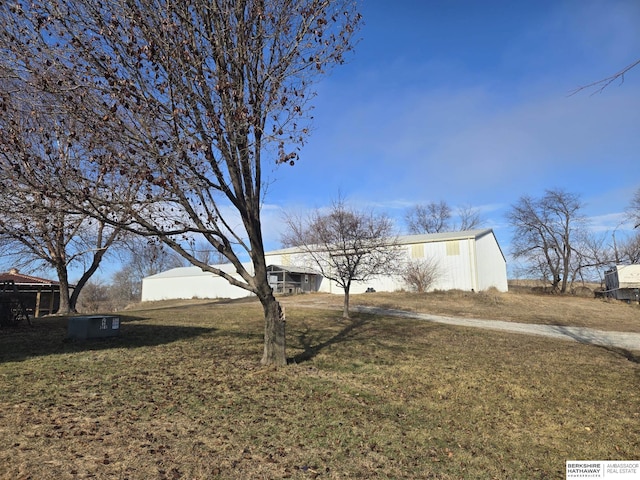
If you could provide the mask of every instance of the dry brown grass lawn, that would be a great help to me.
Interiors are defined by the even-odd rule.
[[[435,292],[423,294],[400,292],[377,292],[373,294],[360,294],[351,296],[350,306],[364,305],[400,309],[417,312],[459,317],[511,321],[515,322],[586,327],[603,330],[640,333],[640,306],[613,300],[591,298],[569,295],[536,294],[490,291],[477,293],[456,291],[454,292]],[[294,304],[306,304],[342,308],[342,295],[315,293],[306,295],[283,298],[285,303]]]
[[[0,479],[159,479],[399,479],[562,479],[567,459],[638,459],[640,452],[640,357],[604,348],[543,338],[359,314],[346,321],[334,310],[287,307],[289,354],[293,364],[278,370],[260,367],[263,325],[260,306],[255,301],[154,307],[125,313],[120,338],[83,342],[64,342],[65,319],[36,320],[34,327],[0,332]],[[367,299],[385,301],[382,294]]]

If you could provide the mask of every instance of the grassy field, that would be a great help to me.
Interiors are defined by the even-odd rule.
[[[425,293],[379,292],[372,294],[353,295],[351,300],[352,306],[361,305],[394,308],[417,312],[468,318],[491,319],[525,323],[586,327],[603,330],[640,333],[640,306],[613,300],[606,300],[567,295],[539,295],[535,294],[491,291],[477,293],[458,291]],[[295,305],[331,306],[333,308],[342,308],[343,296],[333,294],[313,294],[301,296],[285,297],[284,302]]]
[[[637,353],[626,355],[603,348],[542,338],[446,326],[402,319],[359,315],[344,321],[337,310],[296,307],[289,297],[287,306],[289,367],[276,370],[260,366],[263,323],[257,302],[219,303],[194,302],[190,305],[151,305],[124,313],[120,337],[101,341],[65,342],[65,319],[38,319],[33,326],[0,333],[0,479],[245,479],[316,478],[339,479],[563,479],[566,459],[640,459],[640,366]],[[407,295],[376,295],[357,297],[355,303],[376,302],[396,308],[411,301]],[[496,293],[495,298],[475,296],[477,311],[465,310],[466,315],[476,317],[509,300]],[[640,320],[638,307],[600,302],[600,315],[632,312],[628,328]],[[561,310],[554,297],[546,297],[547,310]],[[460,299],[448,302],[459,310]],[[535,303],[540,298],[518,299]]]

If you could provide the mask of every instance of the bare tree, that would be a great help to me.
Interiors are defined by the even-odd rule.
[[[217,265],[230,263],[228,259],[218,251],[213,249],[211,245],[201,244],[193,244],[190,250],[190,253],[201,261],[210,265]]]
[[[131,304],[140,302],[141,298],[141,282],[132,273],[132,271],[127,264],[125,267],[113,273],[110,279],[110,284],[107,288],[107,293],[109,301],[113,306],[113,310],[120,310]]]
[[[609,237],[609,232],[605,232],[599,235],[593,232],[583,230],[577,233],[573,246],[573,252],[570,269],[570,283],[572,285],[577,280],[585,281],[594,280],[604,281],[604,272],[608,267],[617,263],[618,253],[616,247],[611,245],[608,241]]]
[[[257,295],[263,307],[265,318],[264,364],[285,365],[285,317],[267,281],[260,213],[263,197],[263,165],[296,162],[299,147],[308,134],[307,117],[312,81],[333,65],[342,63],[361,19],[352,0],[197,0],[185,1],[115,0],[105,3],[88,0],[37,0],[0,5],[0,21],[12,28],[0,32],[5,44],[23,71],[37,77],[43,88],[53,89],[67,99],[65,109],[76,118],[95,118],[128,147],[105,159],[97,159],[97,168],[123,176],[122,182],[142,182],[137,204],[120,202],[118,198],[69,191],[88,212],[113,223],[125,211],[132,219],[119,226],[144,235],[156,236],[191,263]],[[224,255],[234,265],[239,278],[211,266],[188,250],[196,237]],[[253,269],[246,268],[241,261],[243,253],[250,257]],[[51,70],[59,72],[52,83]],[[97,92],[100,102],[91,102]]]
[[[123,267],[120,271],[115,272],[111,280],[113,295],[129,302],[134,301],[140,301],[141,297],[142,283],[143,278],[156,274],[169,269],[184,266],[185,262],[183,258],[164,244],[152,238],[148,238],[135,235],[128,235],[123,242],[123,244],[118,250]]]
[[[476,229],[482,226],[483,222],[480,213],[479,209],[468,205],[464,205],[457,208],[457,215],[459,219],[459,224],[453,227],[455,231],[463,231]]]
[[[78,169],[82,168],[83,158],[96,153],[91,136],[82,132],[82,127],[71,119],[65,118],[56,110],[56,97],[35,90],[29,82],[9,81],[0,81],[0,96],[3,112],[0,116],[0,226],[0,235],[4,240],[1,254],[9,257],[16,267],[56,271],[60,287],[60,304],[58,313],[74,313],[79,294],[86,283],[97,270],[108,250],[119,240],[121,230],[71,207],[67,200],[60,197],[64,183],[70,180]],[[88,179],[80,185],[86,191],[95,193],[101,179]],[[73,267],[82,271],[72,291],[70,287],[69,270]],[[75,188],[80,184],[72,179]]]
[[[78,297],[84,286],[97,270],[107,251],[118,238],[118,230],[104,224],[98,224],[85,216],[68,214],[58,211],[52,211],[53,207],[43,200],[42,196],[34,194],[31,198],[17,196],[14,189],[8,196],[2,191],[3,199],[0,203],[0,209],[13,208],[0,215],[0,235],[4,240],[0,254],[11,259],[13,265],[19,268],[44,269],[51,269],[56,272],[60,289],[60,301],[58,313],[64,314],[75,312]],[[80,278],[71,289],[69,270],[74,266],[81,269]]]
[[[78,309],[83,313],[93,313],[113,311],[119,306],[112,301],[112,295],[111,288],[103,282],[95,280],[92,280],[87,283],[80,296],[78,303]]]
[[[449,231],[461,231],[474,229],[479,227],[482,223],[479,210],[476,208],[466,205],[457,208],[456,213],[458,218],[458,222],[452,223],[453,214],[450,206],[444,201],[432,202],[425,204],[418,204],[408,209],[405,215],[405,220],[408,229],[411,234],[427,234],[444,232]]]
[[[360,211],[347,207],[342,200],[336,200],[327,213],[316,209],[306,219],[293,215],[285,215],[287,231],[282,238],[283,245],[299,247],[304,254],[317,266],[324,277],[334,282],[344,290],[344,299],[343,318],[349,318],[349,297],[352,284],[357,281],[363,282],[377,275],[396,273],[400,252],[397,246],[397,240],[393,233],[393,223],[388,217],[370,212]]]
[[[619,263],[636,264],[640,264],[640,231],[626,239],[619,242],[617,246],[617,249],[619,253]]]
[[[116,310],[121,309],[132,303],[140,302],[142,290],[142,281],[145,277],[159,273],[172,268],[182,267],[186,263],[183,258],[165,245],[153,238],[148,238],[135,235],[127,235],[115,250],[123,267],[112,274],[109,283],[98,281],[89,282],[90,291],[82,293],[79,298],[79,309],[92,312]]]
[[[410,289],[418,293],[423,293],[428,291],[433,285],[441,274],[439,264],[435,258],[426,258],[422,259],[416,259],[411,261],[406,264],[401,273],[403,279]]]
[[[408,210],[405,215],[405,219],[410,233],[416,234],[427,233],[438,233],[450,230],[451,209],[445,201],[440,201],[439,203],[433,202],[424,205],[420,204],[416,205]]]
[[[579,196],[559,189],[545,191],[545,195],[537,199],[525,195],[512,205],[506,217],[514,230],[514,238],[512,248],[514,258],[527,260],[532,272],[536,272],[551,283],[553,289],[565,294],[571,273],[572,257],[575,250],[574,243],[585,228],[585,219],[581,213],[582,205]]]
[[[627,210],[629,217],[633,223],[635,228],[640,228],[640,189],[638,189],[634,195]]]

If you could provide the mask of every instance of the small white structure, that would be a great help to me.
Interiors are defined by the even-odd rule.
[[[605,283],[607,296],[615,298],[619,300],[632,301],[638,302],[640,299],[640,265],[616,265],[615,267],[605,272]]]
[[[493,288],[503,292],[508,290],[506,262],[492,229],[474,230],[433,234],[400,236],[397,243],[404,252],[403,262],[428,260],[437,265],[437,276],[430,290],[448,290],[481,291]],[[201,298],[240,298],[253,295],[246,290],[229,284],[226,280],[209,272],[203,272],[199,267],[181,267],[144,278],[142,286],[142,301]],[[312,260],[300,248],[289,248],[265,253],[270,285],[279,293],[292,293],[316,291],[344,294],[343,290],[319,274]],[[407,287],[400,275],[380,275],[366,282],[353,282],[350,293],[363,293],[372,288],[377,291],[396,291]],[[237,276],[231,264],[215,266],[228,273]],[[252,271],[249,263],[244,267]]]

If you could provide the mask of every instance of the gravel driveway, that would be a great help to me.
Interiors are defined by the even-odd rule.
[[[505,331],[516,333],[539,335],[590,344],[636,351],[640,351],[640,334],[636,333],[601,331],[589,328],[562,326],[518,323],[494,320],[450,317],[374,307],[356,306],[352,310],[364,313],[380,314],[428,321],[452,325],[482,328]]]

